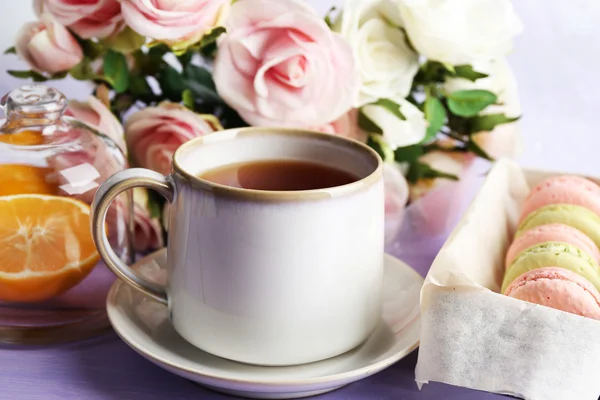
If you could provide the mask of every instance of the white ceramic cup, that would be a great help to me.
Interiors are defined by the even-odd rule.
[[[219,132],[195,139],[181,146],[173,156],[173,172],[168,177],[146,169],[131,169],[116,173],[98,189],[93,205],[93,236],[101,257],[118,277],[155,299],[169,305],[172,325],[182,337],[195,346],[215,355],[240,362],[263,365],[294,365],[322,360],[351,350],[366,340],[381,319],[381,295],[384,249],[384,200],[381,159],[372,149],[360,143],[335,136],[310,131],[266,128],[245,128]],[[104,229],[107,209],[117,195],[138,185],[159,191],[171,202],[168,235],[168,285],[164,288],[139,276],[119,259],[110,247]],[[351,172],[361,179],[349,184],[330,188],[299,191],[261,191],[226,186],[198,178],[203,172],[232,163],[288,159],[317,162]]]

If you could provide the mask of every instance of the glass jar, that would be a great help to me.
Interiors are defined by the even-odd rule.
[[[66,97],[53,88],[38,84],[20,87],[3,97],[0,104],[5,114],[0,130],[0,343],[36,344],[62,342],[86,338],[109,331],[110,327],[105,311],[106,294],[115,278],[100,260],[92,240],[90,226],[90,204],[99,185],[111,175],[127,166],[126,157],[113,140],[84,123],[63,115],[67,106]],[[130,263],[133,256],[129,219],[132,203],[130,195],[124,194],[112,205],[106,226],[113,248],[123,260]]]

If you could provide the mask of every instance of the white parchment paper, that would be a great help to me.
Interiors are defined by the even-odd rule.
[[[495,164],[477,196],[436,258],[427,276],[421,294],[422,329],[419,355],[416,371],[416,380],[419,385],[433,381],[536,400],[597,400],[600,393],[600,322],[511,298],[498,294],[504,270],[503,262],[505,253],[516,227],[520,207],[531,186],[548,176],[559,174],[539,171],[524,171],[512,161],[500,160]]]

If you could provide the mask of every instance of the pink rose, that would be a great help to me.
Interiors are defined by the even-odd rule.
[[[79,36],[85,39],[96,38],[105,38],[120,30],[123,26],[121,11],[121,6],[119,0],[34,0],[34,6],[38,14],[44,12],[48,12],[60,23],[68,27]]]
[[[77,120],[85,123],[99,132],[109,137],[121,150],[124,154],[128,154],[124,137],[124,131],[122,125],[113,113],[99,100],[95,96],[90,96],[86,102],[81,102],[73,100],[69,102],[65,115],[73,117]]]
[[[176,1],[170,0],[122,0],[122,12],[127,25],[139,34],[156,39],[170,40],[194,37],[198,39],[213,28],[218,21],[221,9],[229,0],[180,0]]]
[[[170,173],[172,155],[180,145],[192,139],[223,129],[217,118],[211,115],[200,115],[178,104],[168,102],[164,102],[155,107],[149,107],[135,113],[127,120],[125,128],[127,142],[133,157],[140,166],[165,174]]]
[[[39,72],[56,73],[69,70],[83,60],[83,52],[77,41],[67,29],[56,21],[52,20],[50,16],[45,15],[37,22],[26,23],[17,33],[15,46],[18,55],[27,62],[32,69]]]
[[[221,40],[214,66],[214,78],[217,89],[222,98],[232,107],[251,125],[266,126],[318,126],[335,120],[349,110],[358,87],[358,76],[353,60],[352,50],[342,37],[331,31],[321,17],[301,0],[244,0],[235,2],[232,6],[226,23],[227,33]]]
[[[333,134],[360,141],[361,142],[366,143],[367,139],[367,134],[363,131],[362,131],[358,125],[358,109],[352,109],[334,121],[329,123],[308,128],[318,131],[330,134]]]

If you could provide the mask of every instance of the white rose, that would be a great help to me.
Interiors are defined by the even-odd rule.
[[[421,142],[424,138],[426,133],[427,125],[424,114],[414,105],[408,101],[402,98],[392,98],[391,100],[400,106],[399,110],[405,118],[405,120],[400,119],[384,106],[372,104],[367,105],[362,108],[362,112],[371,120],[380,127],[383,132],[383,138],[386,144],[393,150],[399,147],[403,147],[415,144]]]
[[[381,98],[406,97],[410,91],[413,79],[419,67],[417,54],[409,48],[404,34],[400,27],[400,17],[398,9],[391,0],[347,0],[342,13],[334,25],[334,29],[342,34],[352,46],[354,57],[361,78],[361,87],[354,105],[358,107],[375,101]]]
[[[505,57],[493,61],[477,62],[472,64],[474,70],[488,75],[488,77],[476,80],[475,82],[460,78],[448,79],[443,88],[448,92],[463,90],[483,89],[495,93],[498,97],[497,104],[491,105],[482,111],[481,114],[495,114],[502,113],[510,117],[517,117],[521,115],[521,107],[518,92],[517,81]],[[521,152],[522,148],[521,136],[518,122],[498,125],[490,132],[482,132],[475,135],[474,140],[480,146],[493,158],[508,157],[515,157]]]
[[[455,65],[471,63],[475,60],[484,60],[497,58],[506,54],[512,49],[512,38],[522,31],[522,24],[515,12],[510,0],[398,0],[400,12],[404,26],[413,45],[424,56],[429,59]]]

